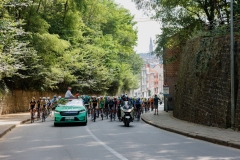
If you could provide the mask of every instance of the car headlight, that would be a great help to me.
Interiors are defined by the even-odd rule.
[[[80,110],[79,113],[81,113],[85,112],[84,108],[83,110]]]
[[[60,114],[60,112],[55,110],[54,113],[56,114]]]

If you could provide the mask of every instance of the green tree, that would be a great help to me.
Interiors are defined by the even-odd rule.
[[[12,88],[46,90],[65,90],[67,86],[71,85],[87,93],[110,93],[115,94],[121,90],[127,90],[136,86],[138,77],[136,76],[140,71],[142,63],[141,59],[137,56],[133,49],[136,44],[137,36],[137,32],[134,28],[135,23],[132,16],[129,11],[116,5],[113,0],[50,0],[14,1],[6,0],[0,3],[0,14],[1,26],[7,30],[1,33],[1,39],[0,47],[2,51],[1,54],[3,62],[7,61],[8,66],[13,68],[2,70],[0,79],[5,81],[7,86],[14,85]],[[14,24],[7,27],[5,26],[5,21]],[[10,55],[9,48],[13,48]],[[18,32],[24,33],[21,36]],[[9,37],[4,40],[4,36]]]
[[[162,31],[157,38],[157,45],[156,51],[157,55],[161,56],[165,47],[170,48],[179,44],[184,41],[197,30],[201,27],[210,30],[214,29],[216,26],[224,24],[229,23],[230,11],[229,1],[225,0],[170,0],[172,1],[160,0],[151,1],[143,0],[134,0],[138,8],[146,11],[146,13],[155,13],[153,14],[149,14],[152,18],[161,21],[162,25],[161,29]],[[235,5],[236,7],[239,1],[235,0]],[[178,38],[176,38],[176,34],[179,34]],[[237,9],[235,12],[237,16]]]

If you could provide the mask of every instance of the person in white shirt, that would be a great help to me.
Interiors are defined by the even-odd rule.
[[[71,92],[71,89],[73,88],[69,87],[68,88],[68,89],[65,95],[65,98],[74,98],[74,97]]]

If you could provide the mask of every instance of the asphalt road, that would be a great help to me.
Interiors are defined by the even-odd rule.
[[[53,118],[48,118],[46,122],[43,123],[38,121],[33,124],[28,123],[19,126],[3,137],[0,141],[0,159],[9,160],[96,160],[115,160],[119,159],[124,160],[128,159],[131,160],[199,160],[240,160],[240,150],[228,147],[218,145],[190,138],[156,128],[141,121],[135,121],[130,123],[130,127],[125,127],[122,122],[115,121],[111,122],[106,119],[102,121],[99,117],[96,122],[92,122],[89,120],[87,126],[69,126],[53,127]]]

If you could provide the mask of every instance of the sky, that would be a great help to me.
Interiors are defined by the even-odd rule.
[[[156,35],[161,33],[160,27],[160,23],[155,21],[146,21],[146,19],[150,17],[145,16],[142,10],[138,10],[136,7],[135,3],[130,0],[115,0],[116,3],[121,5],[125,8],[129,10],[133,14],[131,15],[135,15],[136,20],[139,21],[136,25],[136,26],[138,29],[138,37],[137,46],[135,47],[135,51],[138,53],[148,53],[149,51],[150,36],[152,38],[154,47],[155,48],[156,44],[155,46],[154,42],[156,39]],[[145,21],[143,21],[144,19]]]

